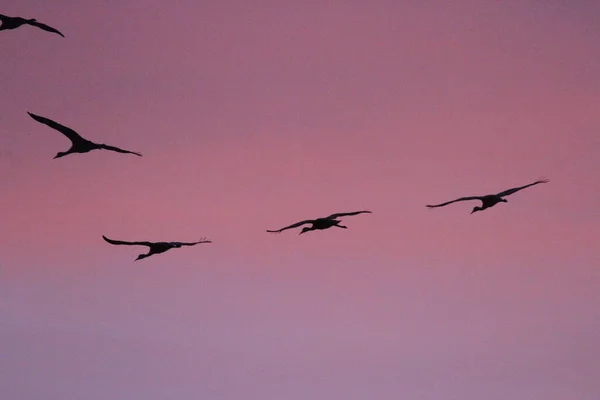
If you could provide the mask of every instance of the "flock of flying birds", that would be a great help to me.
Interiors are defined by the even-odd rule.
[[[57,153],[54,159],[75,153],[86,153],[93,150],[108,150],[116,152],[135,155],[141,157],[141,153],[122,149],[114,146],[93,142],[84,138],[74,130],[45,117],[28,112],[29,116],[36,121],[60,132],[71,141],[71,147],[66,151]],[[509,189],[498,193],[479,196],[469,196],[434,205],[427,205],[428,208],[442,207],[456,202],[476,200],[481,201],[481,206],[476,206],[472,209],[471,214],[488,209],[499,203],[507,203],[505,197],[524,189],[535,185],[549,182],[545,178],[526,185]],[[280,233],[285,230],[299,227],[303,225],[310,225],[303,227],[299,234],[315,230],[324,230],[334,227],[347,229],[338,218],[366,213],[371,213],[371,211],[364,210],[360,211],[341,213],[335,213],[325,217],[303,220],[277,230],[266,230],[271,233]],[[163,253],[171,249],[186,246],[192,246],[203,243],[212,243],[204,238],[195,242],[157,242],[141,241],[131,242],[110,239],[103,235],[103,239],[111,245],[132,245],[147,246],[149,249],[148,253],[140,254],[135,260],[139,260],[157,254]],[[27,19],[19,17],[11,17],[0,14],[0,31],[15,29],[27,24],[64,37],[62,33],[57,30],[34,19]]]

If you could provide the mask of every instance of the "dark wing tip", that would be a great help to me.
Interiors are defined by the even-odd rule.
[[[102,237],[107,243],[111,244],[115,244],[115,241],[106,237],[107,236],[102,235]]]
[[[43,124],[48,125],[47,121],[49,120],[49,119],[39,115],[35,114],[31,112],[27,111],[27,114],[33,119],[38,122]]]

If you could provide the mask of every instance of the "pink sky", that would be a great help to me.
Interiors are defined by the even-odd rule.
[[[600,251],[598,247],[600,182],[600,3],[592,1],[245,1],[137,1],[21,0],[3,4],[2,14],[38,19],[62,31],[66,38],[29,27],[0,32],[0,344],[0,396],[8,400],[67,399],[344,400],[597,400],[600,396]],[[55,153],[69,149],[68,139],[27,117],[27,111],[54,119],[92,140],[144,153],[144,158],[100,151],[53,160]],[[543,176],[551,181],[511,196],[508,203],[471,216],[467,202],[428,211],[423,205],[525,185]],[[133,263],[144,247],[113,247],[101,240],[102,235],[123,240],[197,240],[205,235],[215,243],[176,250]],[[304,219],[362,209],[373,213],[343,219],[349,230],[334,229],[298,236],[294,230],[273,236],[264,232]]]

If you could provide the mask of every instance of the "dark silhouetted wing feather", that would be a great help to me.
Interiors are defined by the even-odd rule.
[[[63,134],[73,142],[88,141],[82,137],[75,131],[48,118],[36,115],[32,113],[28,112],[28,113],[33,119],[54,129],[57,130]]]
[[[480,196],[471,196],[469,197],[464,197],[450,201],[443,203],[435,205],[426,205],[426,207],[430,208],[441,207],[453,203],[461,201],[476,200],[481,200],[482,197]]]
[[[61,32],[56,29],[49,26],[45,24],[36,21],[34,22],[28,22],[28,24],[39,28],[46,31],[59,34],[61,36],[64,38],[65,37]]]
[[[131,242],[115,240],[110,239],[102,235],[103,239],[107,242],[114,245],[139,245],[150,246],[154,243],[145,241],[139,242]]]
[[[170,243],[175,244],[181,246],[193,246],[197,244],[206,243],[212,243],[212,241],[208,240],[207,240],[204,238],[203,237],[200,241],[194,242],[172,242]]]
[[[135,152],[118,148],[119,147],[109,146],[111,145],[100,144],[99,147],[103,149],[117,152],[122,153],[133,154],[142,157],[142,154]]]
[[[497,194],[497,196],[504,197],[531,186],[536,185],[542,183],[548,183],[549,181],[550,180],[542,179],[529,184],[524,186],[519,187],[506,190]]]
[[[363,210],[365,211],[357,211],[353,212],[341,213],[332,214],[325,218],[330,219],[335,219],[344,216],[348,216],[357,215],[363,213],[371,213],[373,212],[369,211]]]
[[[267,230],[267,232],[274,233],[279,233],[285,230],[301,226],[302,225],[309,223],[313,223],[315,221],[313,220],[305,220],[293,224],[289,226],[282,228],[278,230]]]

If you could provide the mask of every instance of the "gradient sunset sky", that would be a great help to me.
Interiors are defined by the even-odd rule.
[[[422,0],[214,0],[20,0],[2,2],[1,14],[37,19],[60,30],[66,38],[28,26],[0,33],[0,397],[4,400],[484,400],[600,400],[600,2],[593,0],[436,1]],[[67,124],[88,139],[144,153],[143,158],[103,151],[51,159],[70,145],[65,136],[29,118],[27,111]],[[475,203],[460,203],[430,211],[423,206],[464,196],[488,194],[529,183],[543,176],[551,183],[528,188],[485,212],[468,215]],[[276,235],[265,233],[300,220],[363,209],[374,212],[343,219],[349,230],[333,229],[298,236],[295,230]],[[122,240],[193,241],[205,236],[214,243],[179,249],[133,263],[146,248],[108,245],[100,235]]]

